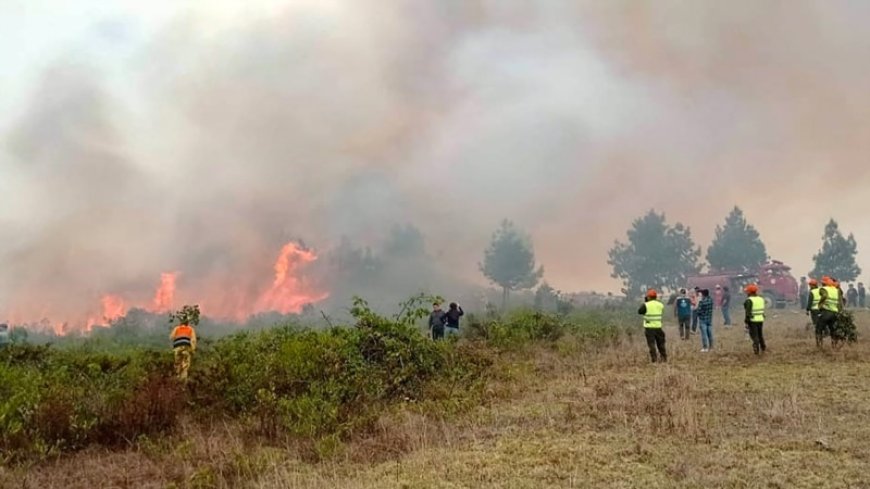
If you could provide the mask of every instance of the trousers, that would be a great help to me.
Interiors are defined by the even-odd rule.
[[[756,354],[760,354],[766,350],[766,345],[764,340],[763,331],[763,322],[748,322],[749,333],[753,343],[753,350]]]
[[[186,382],[188,378],[188,372],[191,365],[192,354],[192,350],[190,346],[179,346],[174,349],[174,357],[175,373],[179,379]]]
[[[667,355],[665,341],[665,334],[662,328],[645,328],[645,335],[649,350],[651,361],[654,363],[658,361],[665,362],[667,361]]]

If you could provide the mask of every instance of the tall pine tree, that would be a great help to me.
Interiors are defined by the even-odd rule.
[[[616,241],[609,253],[608,264],[613,267],[612,277],[621,279],[625,286],[625,293],[632,298],[639,297],[648,287],[663,290],[672,290],[685,285],[687,276],[695,274],[700,270],[698,262],[701,252],[700,248],[695,247],[689,228],[677,223],[672,227],[666,223],[665,215],[651,210],[645,216],[635,219],[627,233],[628,243]]]
[[[822,240],[822,246],[818,253],[813,256],[815,267],[810,273],[811,277],[819,278],[823,276],[830,276],[842,282],[855,280],[861,274],[861,268],[856,264],[857,244],[855,239],[851,232],[846,238],[842,234],[836,221],[831,219],[826,226]]]
[[[537,284],[543,275],[543,267],[537,267],[536,264],[533,244],[530,235],[519,229],[510,220],[503,220],[500,226],[494,233],[489,247],[485,250],[483,263],[479,265],[481,272],[492,282],[500,286],[503,291],[503,308],[506,307],[509,291],[518,290],[533,288]]]
[[[748,224],[741,209],[736,205],[726,218],[724,226],[717,225],[715,232],[715,238],[707,251],[706,258],[711,270],[747,271],[757,269],[767,261],[768,257],[765,246],[761,240],[758,232],[752,225]]]

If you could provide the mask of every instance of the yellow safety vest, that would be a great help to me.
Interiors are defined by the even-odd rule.
[[[828,311],[837,313],[839,310],[839,300],[840,296],[839,291],[836,287],[830,286],[825,286],[824,288],[827,293],[827,298],[825,302],[821,304],[821,308]]]
[[[644,327],[647,328],[661,329],[663,324],[662,322],[665,308],[665,305],[661,302],[657,300],[652,300],[645,303],[646,311],[644,318]]]
[[[751,312],[750,321],[754,323],[760,323],[764,322],[765,318],[765,301],[763,297],[753,296],[749,297],[752,307]]]
[[[810,309],[814,311],[820,310],[819,309],[821,299],[820,288],[813,288],[810,292],[812,300]]]

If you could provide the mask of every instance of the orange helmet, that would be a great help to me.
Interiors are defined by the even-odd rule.
[[[832,278],[828,276],[824,276],[822,279],[822,281],[823,285],[828,286],[833,286],[834,284],[834,282]]]
[[[658,294],[657,294],[656,290],[652,289],[649,289],[646,294],[646,297],[650,299],[658,298],[657,297]]]
[[[750,284],[745,287],[746,294],[753,294],[757,293],[759,289],[757,285],[755,284]]]
[[[818,285],[818,281],[815,279],[810,279],[808,283],[809,283],[810,286],[816,286]]]

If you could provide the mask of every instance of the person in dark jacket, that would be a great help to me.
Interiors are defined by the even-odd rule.
[[[731,326],[731,318],[730,314],[731,302],[731,294],[730,289],[727,285],[723,288],[722,303],[722,311],[724,323],[724,326],[729,327]]]
[[[674,302],[674,313],[678,320],[680,337],[684,340],[688,340],[690,335],[690,326],[692,315],[692,303],[686,293],[686,289],[681,289],[679,295]]]
[[[461,306],[454,302],[450,303],[448,311],[446,313],[446,325],[445,332],[447,336],[455,335],[459,335],[460,318],[465,315]]]
[[[447,314],[441,309],[441,305],[437,302],[433,304],[433,310],[430,314],[429,319],[429,328],[432,339],[436,340],[440,340],[444,338],[445,328],[447,321]]]
[[[858,290],[854,286],[854,284],[849,284],[848,289],[846,293],[847,299],[847,304],[849,308],[853,308],[858,307],[858,303],[859,295]]]

